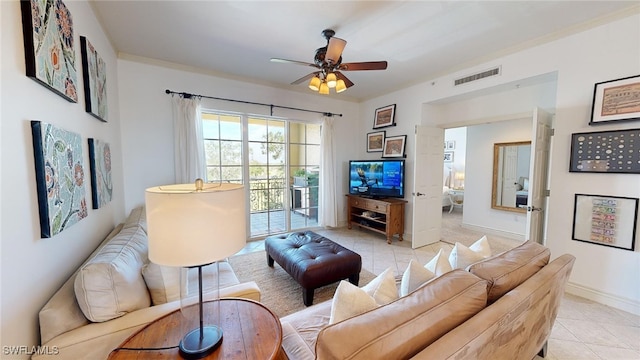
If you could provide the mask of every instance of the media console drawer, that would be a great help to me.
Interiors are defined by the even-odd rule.
[[[348,228],[351,229],[353,225],[371,230],[385,235],[389,244],[396,233],[399,237],[399,241],[403,241],[404,225],[404,207],[407,201],[400,199],[393,198],[385,199],[373,199],[347,194],[347,208]],[[364,214],[365,211],[371,211],[375,213],[373,217],[369,214]]]

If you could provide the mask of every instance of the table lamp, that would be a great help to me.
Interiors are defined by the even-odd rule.
[[[199,327],[188,331],[179,344],[180,354],[186,358],[201,358],[212,352],[222,342],[223,332],[220,326],[204,326],[203,313],[203,300],[202,267],[231,256],[243,248],[246,243],[246,206],[243,185],[235,184],[206,184],[198,178],[194,184],[179,184],[154,187],[146,189],[145,195],[149,256],[150,261],[162,265],[198,269],[199,315]]]
[[[456,189],[463,189],[464,187],[465,172],[456,172],[454,176],[455,180],[459,182],[458,188]]]

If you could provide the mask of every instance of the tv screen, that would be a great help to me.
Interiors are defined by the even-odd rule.
[[[358,195],[377,198],[385,198],[389,197],[400,198],[404,198],[404,160],[351,160],[349,163],[349,193],[353,195]]]

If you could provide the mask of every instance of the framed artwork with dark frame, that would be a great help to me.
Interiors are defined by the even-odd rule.
[[[88,216],[85,194],[85,185],[86,181],[81,138],[79,134],[61,129],[50,124],[39,121],[31,121],[34,153],[37,197],[38,201],[40,225],[42,238],[49,238],[63,231]]]
[[[367,152],[382,152],[386,133],[385,131],[379,131],[377,132],[372,132],[367,134]]]
[[[454,160],[454,152],[452,151],[445,151],[444,154],[444,162],[447,163],[452,163]]]
[[[85,94],[85,110],[99,120],[106,122],[108,118],[107,96],[106,83],[106,64],[86,37],[80,36],[82,60],[83,78],[83,82]]]
[[[382,157],[385,158],[401,158],[405,157],[405,153],[406,141],[407,135],[399,135],[401,136],[385,137],[384,142],[384,147]]]
[[[96,139],[88,138],[91,179],[92,199],[92,208],[97,209],[101,208],[109,203],[112,199],[113,185],[111,177],[111,156],[109,143]]]
[[[575,194],[574,212],[572,238],[574,240],[633,251],[635,247],[635,240],[638,212],[638,198],[599,195]]]
[[[593,125],[618,121],[627,121],[640,120],[640,75],[636,75],[629,77],[597,83],[595,85],[594,90],[591,119],[588,125]]]
[[[616,130],[599,132],[581,133],[572,134],[571,142],[570,165],[569,172],[604,173],[623,173],[636,174],[640,173],[640,129],[628,129],[626,130]]]
[[[20,1],[21,7],[23,34],[25,53],[25,61],[26,75],[54,92],[70,102],[78,102],[77,83],[77,73],[74,31],[72,17],[65,4],[61,1],[32,1]]]
[[[374,122],[373,129],[387,127],[391,126],[395,126],[395,112],[396,104],[392,104],[387,106],[376,109],[375,112]]]

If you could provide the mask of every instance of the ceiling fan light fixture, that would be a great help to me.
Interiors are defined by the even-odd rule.
[[[310,81],[308,86],[311,90],[315,91],[319,91],[321,83],[321,82],[320,78],[318,76],[314,76]]]
[[[325,60],[330,62],[333,64],[337,64],[345,47],[347,42],[344,40],[339,38],[331,37],[328,42],[327,51],[325,56]]]
[[[319,93],[325,95],[329,94],[329,87],[324,81],[322,84],[321,82],[319,89]]]
[[[326,81],[329,88],[335,88],[337,83],[337,78],[335,74],[336,73],[329,73],[326,78]]]
[[[340,79],[338,79],[335,88],[336,93],[340,93],[346,90],[347,88],[345,83],[344,80]]]

